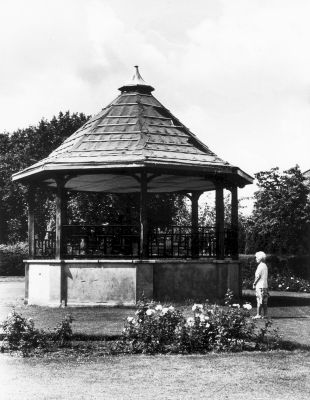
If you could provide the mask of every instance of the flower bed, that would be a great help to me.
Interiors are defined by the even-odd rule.
[[[252,307],[249,302],[242,305],[232,303],[233,293],[227,292],[225,307],[208,303],[195,304],[190,307],[182,307],[182,309],[146,301],[141,302],[136,312],[126,320],[122,335],[109,341],[104,341],[104,354],[126,354],[141,353],[145,354],[168,353],[186,354],[195,353],[203,354],[211,351],[224,352],[232,352],[248,350],[268,350],[278,348],[280,342],[276,330],[271,330],[271,320],[256,321],[251,318],[250,311]],[[53,330],[39,330],[35,328],[33,320],[22,316],[13,310],[2,324],[4,332],[4,340],[1,347],[1,351],[18,352],[24,356],[37,355],[49,352],[57,352],[61,348],[74,349],[74,337],[71,327],[72,317],[68,316]]]
[[[266,262],[268,266],[268,284],[269,290],[280,291],[299,292],[310,293],[310,281],[297,275],[292,268],[289,267],[288,259],[281,259],[275,256],[268,256]],[[253,287],[254,276],[257,265],[254,256],[240,256],[242,270],[243,282],[243,289],[252,289]],[[298,267],[293,269],[298,271]],[[293,264],[291,260],[292,266]]]
[[[148,354],[163,353],[205,353],[211,351],[220,351],[267,350],[277,348],[279,344],[279,338],[276,331],[271,329],[271,320],[263,320],[263,325],[259,325],[250,316],[251,304],[246,303],[241,306],[237,304],[230,304],[231,296],[227,296],[226,306],[212,305],[208,302],[204,304],[193,304],[192,309],[192,315],[187,317],[180,311],[171,306],[165,307],[159,304],[143,302],[133,317],[128,317],[124,327],[122,341],[117,343],[116,351],[128,353],[144,353]]]

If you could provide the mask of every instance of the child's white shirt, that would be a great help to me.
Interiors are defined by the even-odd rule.
[[[255,273],[255,279],[259,278],[256,284],[256,288],[268,288],[268,268],[266,264],[262,262],[258,265],[258,266]]]

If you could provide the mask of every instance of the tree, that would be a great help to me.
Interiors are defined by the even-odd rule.
[[[260,249],[270,253],[287,254],[301,254],[309,252],[309,234],[310,218],[309,189],[305,183],[305,179],[297,165],[281,173],[278,168],[260,172],[255,175],[259,189],[254,195],[255,200],[253,213],[251,217],[248,221],[248,248],[251,252]]]
[[[19,183],[12,182],[12,174],[25,168],[48,156],[56,148],[69,136],[82,126],[89,119],[84,114],[60,112],[58,116],[53,118],[49,121],[42,119],[37,126],[31,126],[25,129],[19,129],[11,134],[7,133],[0,134],[0,243],[12,243],[27,239],[27,187]],[[77,223],[96,224],[105,223],[116,224],[120,223],[129,224],[139,224],[139,194],[114,195],[102,193],[68,193],[68,217],[70,221]],[[168,226],[175,222],[186,210],[185,204],[182,197],[174,194],[166,194],[160,195],[148,194],[148,209],[150,225]],[[37,232],[42,236],[48,227],[52,227],[54,223],[55,211],[54,194],[45,190],[37,189],[37,206],[35,212]]]
[[[25,129],[19,129],[11,134],[7,133],[0,134],[0,214],[1,242],[14,242],[25,239],[27,235],[27,188],[21,184],[12,182],[11,178],[12,174],[25,168],[46,157],[68,137],[87,121],[88,117],[81,113],[64,113],[60,112],[58,116],[49,121],[42,119],[37,126],[31,126]],[[40,202],[45,204],[47,194],[39,193]]]

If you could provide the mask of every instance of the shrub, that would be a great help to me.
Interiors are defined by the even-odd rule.
[[[241,307],[239,304],[231,304],[231,292],[227,296],[226,306],[210,305],[208,302],[204,304],[193,304],[192,309],[193,315],[186,318],[182,313],[171,306],[167,307],[158,304],[143,302],[138,309],[134,317],[128,317],[123,331],[122,352],[137,353],[165,353],[169,352],[182,353],[204,353],[210,351],[237,351],[258,349],[263,350],[274,348],[278,346],[278,340],[276,332],[270,332],[271,322],[266,320],[263,328],[259,328],[256,321],[251,319],[249,311],[252,307],[248,302]]]
[[[298,257],[293,256],[280,258],[282,257],[272,255],[268,255],[266,262],[268,266],[268,285],[270,290],[283,291],[305,292],[310,293],[310,280],[300,277],[295,271],[299,271],[304,276],[310,273],[310,265],[308,268],[307,263],[310,257]],[[248,256],[240,256],[243,280],[243,289],[252,289],[253,285],[255,271],[257,266],[254,255]],[[301,264],[297,264],[300,259]]]
[[[23,317],[14,310],[10,313],[2,324],[4,332],[3,349],[6,348],[10,351],[20,351],[24,357],[25,356],[29,355],[34,349],[39,348],[45,348],[47,343],[46,338],[43,331],[35,329],[33,320],[30,318],[27,319]]]
[[[2,325],[4,332],[4,337],[1,349],[2,352],[6,350],[11,352],[14,351],[21,352],[23,357],[28,356],[35,351],[50,351],[55,345],[60,346],[71,345],[72,333],[71,324],[73,320],[71,316],[66,316],[54,330],[53,332],[35,329],[34,322],[31,318],[27,319],[13,310],[2,323]]]
[[[128,317],[123,332],[123,339],[128,345],[130,352],[137,353],[154,353],[165,352],[168,346],[174,342],[175,336],[174,338],[176,327],[182,322],[184,318],[181,313],[171,306],[169,307],[163,307],[159,304],[153,308],[153,303],[142,302],[139,307],[134,317]]]
[[[283,274],[278,274],[280,273],[276,274],[272,274],[269,279],[269,289],[271,290],[280,291],[284,291],[303,292],[310,293],[310,281],[295,276],[289,273]]]
[[[24,276],[24,265],[23,260],[28,258],[28,244],[24,242],[19,242],[12,245],[8,245],[0,244],[0,276]]]
[[[62,347],[71,343],[73,334],[71,325],[73,321],[73,317],[71,315],[67,315],[55,328],[52,337],[53,341]]]

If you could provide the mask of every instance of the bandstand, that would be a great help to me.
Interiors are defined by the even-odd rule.
[[[13,175],[13,180],[28,185],[29,213],[29,259],[25,261],[26,280],[25,287],[25,300],[30,304],[55,306],[64,305],[134,305],[142,295],[159,301],[193,299],[222,299],[228,288],[240,294],[240,274],[238,258],[238,189],[252,183],[253,178],[238,168],[222,160],[204,144],[152,95],[154,88],[145,82],[135,66],[135,73],[131,81],[119,88],[121,93],[115,100],[86,123],[45,159]],[[139,226],[127,225],[103,225],[69,224],[66,218],[66,192],[140,193],[140,222]],[[147,205],[147,193],[185,193],[191,200],[191,226],[172,226],[164,230],[148,224]],[[38,187],[52,188],[56,195],[55,229],[44,233],[41,237],[36,230],[34,214],[37,206],[35,193]],[[198,201],[201,194],[208,191],[215,191],[216,226],[198,226]],[[228,227],[224,223],[224,189],[231,190],[231,222]]]

